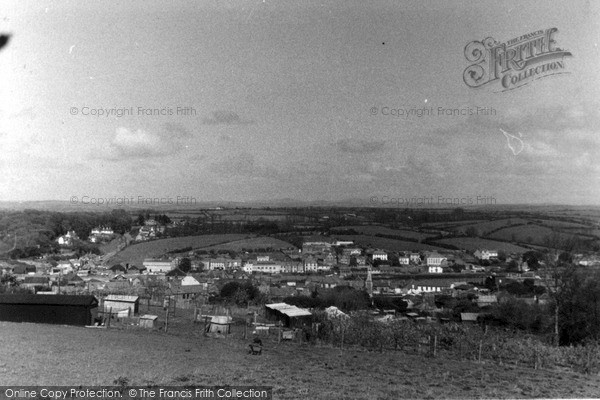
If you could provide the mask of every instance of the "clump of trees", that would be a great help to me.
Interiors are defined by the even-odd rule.
[[[124,210],[113,210],[109,212],[98,213],[90,212],[54,212],[27,209],[23,211],[8,211],[0,212],[0,232],[5,233],[1,241],[11,249],[8,254],[12,259],[21,258],[36,257],[46,253],[53,253],[59,249],[55,239],[73,229],[82,240],[86,239],[94,227],[101,226],[109,226],[117,233],[123,234],[131,229],[131,216]],[[81,246],[81,252],[95,252],[94,247],[86,248]]]
[[[257,287],[255,286],[249,281],[240,282],[236,281],[233,281],[226,284],[221,288],[219,298],[212,299],[215,301],[221,301],[232,304],[235,304],[239,306],[246,306],[252,303],[262,303],[262,295]]]

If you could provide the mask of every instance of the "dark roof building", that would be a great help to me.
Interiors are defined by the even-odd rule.
[[[94,296],[86,295],[34,295],[13,294],[9,295],[0,295],[0,321],[26,322],[73,325],[91,325],[96,316],[98,305],[98,301]]]

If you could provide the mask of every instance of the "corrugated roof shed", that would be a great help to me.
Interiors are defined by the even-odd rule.
[[[135,302],[139,300],[139,296],[123,295],[109,294],[105,299],[105,301],[109,301],[128,302]]]
[[[285,315],[291,317],[308,316],[313,315],[309,311],[295,306],[289,305],[285,303],[276,303],[272,304],[267,304],[266,307],[280,312]]]

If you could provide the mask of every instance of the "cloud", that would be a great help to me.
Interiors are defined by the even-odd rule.
[[[261,165],[255,158],[253,155],[245,152],[236,155],[232,155],[221,161],[213,163],[211,166],[211,170],[222,176],[229,177],[265,178],[272,179],[276,179],[281,177],[281,173],[273,167]]]
[[[180,152],[184,148],[182,140],[192,136],[186,128],[179,124],[168,123],[162,126],[164,128],[155,133],[143,129],[131,130],[125,126],[117,127],[108,147],[94,154],[95,158],[114,160],[118,160],[126,158],[144,158],[165,156]]]
[[[381,151],[385,148],[385,141],[373,141],[358,139],[340,139],[333,145],[337,147],[339,151],[346,153],[373,153]]]
[[[232,111],[227,111],[221,110],[212,112],[212,117],[203,119],[203,123],[207,125],[242,125],[253,124],[255,121],[243,119],[236,113]]]
[[[191,134],[183,125],[175,123],[165,123],[164,126],[165,133],[166,133],[173,137],[178,138],[184,138],[193,136]]]

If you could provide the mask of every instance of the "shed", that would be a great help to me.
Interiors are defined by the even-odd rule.
[[[477,322],[477,321],[479,314],[480,313],[461,313],[461,321],[464,322]]]
[[[312,315],[309,311],[301,308],[284,303],[265,304],[266,317],[271,320],[278,320],[282,322],[285,327],[297,327],[302,325],[311,321]]]
[[[8,295],[0,295],[0,320],[4,321],[75,325],[82,326],[91,325],[97,314],[98,302],[94,296],[88,295],[42,295],[20,294],[10,294]]]
[[[232,323],[232,318],[229,316],[212,316],[210,324],[207,328],[207,332],[211,333],[230,334],[230,326]]]
[[[117,295],[111,294],[106,297],[103,302],[103,308],[105,312],[106,312],[112,309],[112,312],[117,312],[127,310],[129,315],[133,315],[139,313],[139,296],[123,295]]]
[[[157,319],[158,321],[158,316],[154,315],[146,314],[139,317],[139,326],[142,328],[152,329],[156,327]]]

